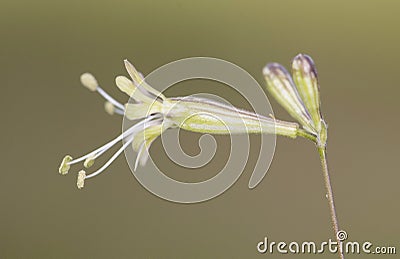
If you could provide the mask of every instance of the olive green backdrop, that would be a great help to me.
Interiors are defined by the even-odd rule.
[[[82,72],[92,71],[106,90],[123,102],[127,98],[113,85],[116,74],[125,74],[122,60],[127,57],[145,74],[166,63],[185,57],[208,56],[224,59],[243,67],[263,84],[261,69],[268,62],[277,61],[289,67],[291,58],[300,52],[310,54],[317,64],[321,84],[323,112],[329,125],[328,154],[340,226],[347,231],[351,240],[372,241],[376,245],[393,245],[400,249],[399,156],[399,100],[400,21],[398,1],[200,1],[2,1],[0,11],[1,161],[0,188],[0,258],[265,258],[280,257],[307,258],[311,256],[259,255],[255,245],[266,236],[275,241],[326,240],[332,236],[329,214],[318,157],[313,144],[305,140],[278,138],[275,156],[267,176],[255,190],[248,190],[247,183],[258,152],[253,150],[245,172],[236,184],[221,196],[205,203],[185,205],[168,202],[152,195],[139,184],[130,172],[124,157],[120,157],[105,173],[87,182],[84,190],[77,190],[75,173],[80,167],[73,167],[69,175],[62,177],[57,172],[60,160],[67,153],[78,156],[106,142],[121,131],[121,117],[107,115],[103,110],[103,100],[80,86],[79,77]],[[196,181],[210,177],[225,161],[226,139],[220,138],[220,150],[210,166],[197,172],[188,172],[163,158],[158,140],[152,148],[152,155],[171,170],[171,177]],[[218,88],[212,82],[189,82],[168,90],[167,96],[204,92],[221,94],[238,106],[246,107],[238,94]],[[197,154],[198,134],[184,133],[181,139],[188,153]],[[287,113],[271,100],[277,118],[291,120]],[[316,257],[337,258],[333,254]],[[251,141],[257,147],[257,135]]]

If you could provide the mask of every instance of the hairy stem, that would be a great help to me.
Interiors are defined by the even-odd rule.
[[[313,141],[311,142],[317,143],[317,137],[314,135],[305,130],[300,128],[300,129],[297,130],[297,136],[303,137],[307,139]]]
[[[318,147],[318,150],[320,157],[323,173],[325,183],[325,187],[327,192],[327,198],[329,203],[331,218],[332,223],[335,236],[338,243],[339,251],[339,258],[344,259],[344,256],[342,248],[338,235],[339,230],[339,226],[334,203],[333,193],[328,170],[327,159],[326,148],[324,147]]]

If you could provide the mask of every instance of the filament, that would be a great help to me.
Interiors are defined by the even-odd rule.
[[[104,98],[115,106],[122,110],[124,110],[124,105],[123,105],[117,101],[103,90],[100,86],[97,86],[96,91]]]
[[[133,136],[131,136],[127,142],[123,144],[123,145],[108,161],[99,169],[93,173],[89,175],[88,175],[84,178],[87,179],[94,177],[99,174],[103,172],[118,156],[122,153],[133,140]]]
[[[150,116],[144,120],[134,125],[130,128],[114,139],[104,145],[85,155],[73,160],[73,161],[69,162],[68,165],[72,165],[82,161],[92,156],[95,156],[92,158],[97,158],[113,146],[119,141],[123,139],[125,137],[133,135],[138,130],[140,126],[159,116],[157,115],[152,115],[154,116]]]

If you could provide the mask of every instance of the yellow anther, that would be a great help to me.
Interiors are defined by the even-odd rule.
[[[80,78],[82,85],[89,89],[91,91],[96,91],[97,87],[98,87],[98,83],[96,79],[92,74],[88,73],[83,73]]]
[[[115,112],[115,107],[112,103],[107,101],[108,102],[105,102],[104,106],[105,110],[108,114],[113,115]]]
[[[88,158],[84,161],[84,166],[85,168],[89,168],[94,165],[95,161],[95,160],[94,156],[92,156]]]
[[[82,189],[84,187],[84,183],[86,176],[86,172],[83,170],[81,170],[78,174],[77,181],[77,185],[78,189]]]
[[[66,175],[68,172],[70,168],[70,165],[68,163],[72,161],[73,159],[70,155],[66,155],[63,159],[59,168],[59,173],[63,175]]]

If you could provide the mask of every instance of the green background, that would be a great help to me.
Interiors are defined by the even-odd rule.
[[[340,224],[348,232],[350,240],[370,241],[377,245],[390,245],[399,248],[400,178],[398,162],[399,148],[399,102],[400,18],[399,1],[240,1],[11,1],[2,0],[0,9],[1,161],[0,186],[0,258],[231,258],[280,257],[307,258],[311,256],[277,255],[258,255],[255,245],[266,236],[275,241],[324,241],[332,237],[329,212],[317,153],[312,143],[302,139],[294,140],[278,137],[275,156],[267,176],[255,190],[248,190],[247,184],[257,152],[252,153],[244,174],[234,186],[222,195],[210,201],[197,204],[185,205],[168,202],[149,193],[132,176],[124,157],[120,157],[104,174],[87,182],[84,190],[77,190],[75,173],[80,167],[73,167],[69,175],[62,177],[57,172],[60,160],[67,153],[78,156],[106,142],[121,131],[121,117],[109,117],[103,110],[103,100],[80,86],[79,75],[87,70],[93,72],[105,90],[122,101],[127,99],[114,85],[114,76],[125,73],[122,60],[127,57],[145,74],[164,64],[184,57],[207,56],[221,58],[241,66],[263,84],[261,69],[268,62],[277,61],[288,67],[292,58],[299,53],[306,53],[312,56],[317,64],[322,92],[322,109],[329,126],[328,150],[332,181]],[[169,89],[166,95],[173,96],[199,92],[218,93],[240,107],[242,100],[237,94],[217,89],[209,82],[189,82],[186,87]],[[219,150],[215,161],[208,167],[190,173],[176,166],[170,175],[177,178],[206,179],[226,160]],[[181,140],[188,153],[196,154],[198,134],[184,133]],[[291,120],[285,111],[271,99],[276,118]],[[150,152],[163,163],[160,142],[156,141]],[[221,149],[226,150],[226,140],[221,137]],[[337,258],[326,253],[325,258]]]

